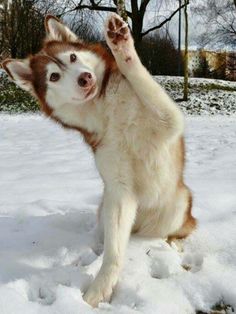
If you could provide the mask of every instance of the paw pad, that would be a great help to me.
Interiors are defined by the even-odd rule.
[[[111,39],[113,44],[117,45],[120,41],[125,41],[128,39],[129,31],[128,25],[118,16],[116,15],[112,15],[109,19],[107,25],[107,36]]]

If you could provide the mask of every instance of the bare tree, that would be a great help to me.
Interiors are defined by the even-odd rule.
[[[208,31],[203,33],[200,38],[201,42],[203,42],[205,46],[214,44],[218,47],[222,47],[226,45],[232,46],[236,47],[236,0],[225,0],[221,1],[217,0],[206,0],[200,4],[192,5],[194,12],[200,16],[205,24]],[[211,36],[208,34],[211,33]]]
[[[94,22],[94,18],[91,14],[91,12],[83,11],[76,11],[66,16],[66,22],[70,29],[81,39],[82,39],[87,42],[96,42],[101,41],[101,35],[97,28],[97,24],[95,23]]]
[[[13,57],[25,57],[27,54],[36,52],[40,47],[41,41],[44,35],[43,22],[43,15],[38,12],[37,11],[34,6],[36,1],[32,0],[17,0],[10,2],[4,0],[1,14],[2,23],[0,24],[2,37],[1,42],[1,46],[2,54],[8,54]]]
[[[0,5],[0,55],[2,59],[6,57],[22,58],[28,55],[28,54],[37,52],[41,47],[42,42],[45,35],[44,26],[44,18],[46,14],[51,14],[59,16],[65,12],[65,2],[49,0],[17,0],[11,1],[5,0],[1,0]],[[89,41],[96,41],[100,39],[90,13],[81,11],[76,11],[70,15],[68,14],[66,18],[66,22],[74,32],[78,34],[78,36]]]
[[[135,43],[137,49],[139,48],[142,40],[145,36],[156,30],[161,28],[165,25],[178,13],[180,9],[184,8],[185,6],[189,4],[189,0],[185,1],[179,8],[178,3],[176,3],[176,8],[172,10],[167,17],[162,17],[161,21],[157,22],[154,26],[149,27],[146,29],[144,29],[144,19],[147,12],[147,8],[150,4],[152,0],[131,0],[129,8],[126,8],[125,12],[127,16],[131,21],[133,35]],[[72,0],[67,2],[67,7],[69,6],[70,8],[64,12],[64,14],[75,11],[80,10],[87,10],[101,12],[117,12],[118,1],[116,0],[109,1],[97,0],[88,0],[72,1]],[[163,2],[160,0],[156,0],[155,7],[158,3]]]
[[[47,13],[52,12],[56,1],[48,0],[50,1],[42,0],[16,0],[12,1],[6,0],[0,0],[0,54],[3,59],[8,56],[21,58],[31,53],[35,53],[40,49],[44,34],[44,17]]]

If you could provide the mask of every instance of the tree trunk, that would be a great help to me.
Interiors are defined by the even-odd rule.
[[[141,36],[142,28],[142,22],[140,22],[140,20],[138,16],[137,16],[136,20],[134,17],[132,20],[132,34],[134,39],[135,47],[138,53],[141,48],[142,40],[142,34]]]
[[[126,11],[125,4],[125,0],[117,0],[117,13],[122,17],[125,22],[129,21],[128,20],[128,17]]]
[[[135,46],[138,53],[141,48],[142,37],[143,19],[143,18],[140,13],[137,0],[133,0],[134,1],[131,1],[132,20],[132,33],[134,40]]]
[[[185,45],[184,62],[184,93],[183,100],[187,101],[188,99],[188,13],[187,8],[188,10],[187,1],[188,0],[184,0],[185,2],[184,12],[185,20]]]
[[[181,44],[181,8],[179,11],[179,17],[178,34],[178,76],[180,76],[182,71],[181,70],[182,61]],[[181,0],[179,0],[179,9],[181,6]]]
[[[135,0],[131,2],[132,10],[132,32],[135,44],[137,51],[140,49],[142,39],[142,35],[141,35],[143,23],[142,19],[140,18],[140,14],[138,6],[138,2],[139,1]],[[126,0],[117,0],[117,13],[122,17],[124,21],[128,22],[128,17],[126,12],[125,1]]]

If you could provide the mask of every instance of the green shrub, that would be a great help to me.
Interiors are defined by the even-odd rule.
[[[39,110],[39,105],[38,105],[36,100],[26,92],[22,90],[14,84],[15,83],[9,81],[5,73],[1,71],[0,76],[0,112],[12,113],[35,112]]]

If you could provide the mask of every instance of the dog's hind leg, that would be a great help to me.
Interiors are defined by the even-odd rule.
[[[197,225],[197,221],[192,215],[192,196],[190,192],[186,186],[183,186],[182,190],[183,189],[189,193],[187,199],[187,209],[185,213],[185,217],[183,223],[181,227],[173,233],[168,236],[168,242],[170,243],[172,241],[186,238],[196,227]]]

